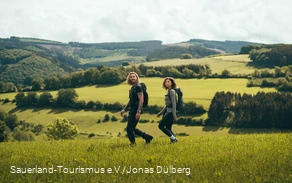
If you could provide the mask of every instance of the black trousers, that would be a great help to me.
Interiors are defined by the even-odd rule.
[[[141,136],[145,140],[151,137],[151,136],[142,131],[137,128],[136,127],[138,123],[139,120],[136,119],[136,115],[138,107],[131,107],[129,113],[128,117],[128,121],[126,129],[128,137],[131,143],[135,143],[135,135]]]
[[[158,126],[160,130],[168,136],[170,137],[170,136],[174,135],[173,131],[172,130],[173,121],[174,121],[173,117],[173,113],[166,113],[163,117]]]

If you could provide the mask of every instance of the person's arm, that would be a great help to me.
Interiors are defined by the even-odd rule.
[[[174,89],[171,89],[170,92],[170,96],[172,104],[172,111],[174,120],[177,120],[176,111],[176,93]]]
[[[136,115],[136,119],[139,119],[141,114],[144,100],[143,93],[144,92],[140,92],[138,93],[137,93],[139,100],[138,107]]]
[[[136,91],[139,100],[138,104],[138,108],[136,114],[136,119],[139,119],[142,111],[144,99],[143,93],[143,89],[142,89],[141,85],[137,85],[135,88],[135,93]]]
[[[167,109],[166,105],[157,115],[157,117],[158,117],[163,114],[164,114]]]
[[[124,106],[123,110],[127,110],[130,105],[130,101]]]
[[[126,110],[129,106],[130,104],[130,100],[121,111],[120,114],[122,116],[123,116]]]

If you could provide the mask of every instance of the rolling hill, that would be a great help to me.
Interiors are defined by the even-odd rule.
[[[134,42],[121,42],[99,43],[84,43],[74,42],[64,43],[56,41],[34,38],[11,37],[6,39],[0,38],[0,79],[5,82],[12,82],[16,84],[20,83],[28,76],[40,77],[43,78],[50,75],[60,76],[77,70],[78,68],[87,69],[91,67],[96,67],[100,65],[112,67],[122,65],[123,63],[132,64],[146,63],[154,58],[157,60],[180,58],[181,55],[185,53],[191,54],[195,58],[200,58],[220,53],[239,53],[241,46],[252,44],[251,42],[244,42],[228,41],[224,42],[193,39],[189,41],[169,45],[165,44],[158,40]]]

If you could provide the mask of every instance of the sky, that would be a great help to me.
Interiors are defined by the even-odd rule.
[[[10,36],[39,38],[63,42],[77,42],[90,43],[113,42],[128,42],[150,40],[160,40],[165,44],[175,43],[187,41],[191,39],[202,39],[223,41],[227,40],[234,41],[246,41],[270,44],[281,43],[292,44],[292,0],[286,0],[200,0],[0,0],[0,38],[9,38]]]

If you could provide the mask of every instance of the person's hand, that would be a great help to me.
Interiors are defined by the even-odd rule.
[[[135,118],[138,120],[140,117],[140,113],[138,112],[137,111]]]
[[[175,116],[173,117],[175,122],[176,121],[179,119]]]
[[[159,112],[157,115],[157,118],[161,116],[161,114]]]
[[[120,113],[121,117],[122,115],[122,118],[125,112],[125,110],[123,108]]]

